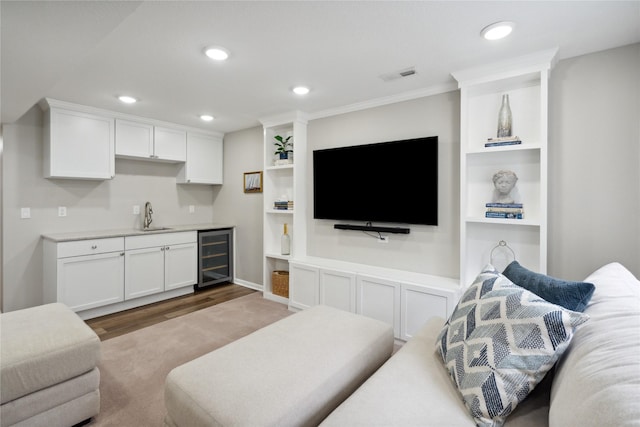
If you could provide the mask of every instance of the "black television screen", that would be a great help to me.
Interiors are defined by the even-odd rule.
[[[318,150],[313,151],[314,219],[324,219],[410,224],[437,225],[438,199],[438,136],[427,137],[396,141]]]

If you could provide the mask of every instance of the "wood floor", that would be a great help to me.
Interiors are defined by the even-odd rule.
[[[257,291],[235,284],[224,284],[200,290],[192,294],[155,303],[141,307],[88,320],[85,321],[96,333],[102,341],[115,337],[173,318],[253,293]]]

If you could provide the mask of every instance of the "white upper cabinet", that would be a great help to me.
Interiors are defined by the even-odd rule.
[[[117,157],[143,159],[176,162],[184,162],[186,159],[186,131],[182,130],[155,126],[149,124],[131,121],[116,119],[116,153]]]
[[[63,178],[103,180],[114,178],[115,172],[114,119],[97,115],[60,108],[47,102],[46,107],[44,134],[44,155],[43,170],[45,178]]]
[[[188,132],[187,137],[187,157],[178,174],[177,183],[198,184],[223,184],[223,143],[222,138],[209,135]]]

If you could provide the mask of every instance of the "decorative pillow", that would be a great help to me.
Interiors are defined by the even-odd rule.
[[[530,291],[549,302],[562,306],[570,310],[582,312],[584,311],[594,292],[595,287],[592,283],[580,282],[566,281],[548,276],[543,274],[533,272],[520,265],[517,261],[512,261],[505,269],[502,274],[514,283]]]
[[[485,427],[498,427],[503,425],[505,419],[542,379],[565,350],[578,326],[588,320],[588,315],[563,309],[514,284],[488,264],[462,297],[439,335],[436,346],[451,377],[478,426]]]

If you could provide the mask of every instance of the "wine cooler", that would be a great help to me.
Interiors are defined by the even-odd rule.
[[[199,240],[199,274],[197,287],[200,288],[221,283],[232,281],[233,277],[233,229],[220,229],[222,230],[204,231],[198,232]]]

